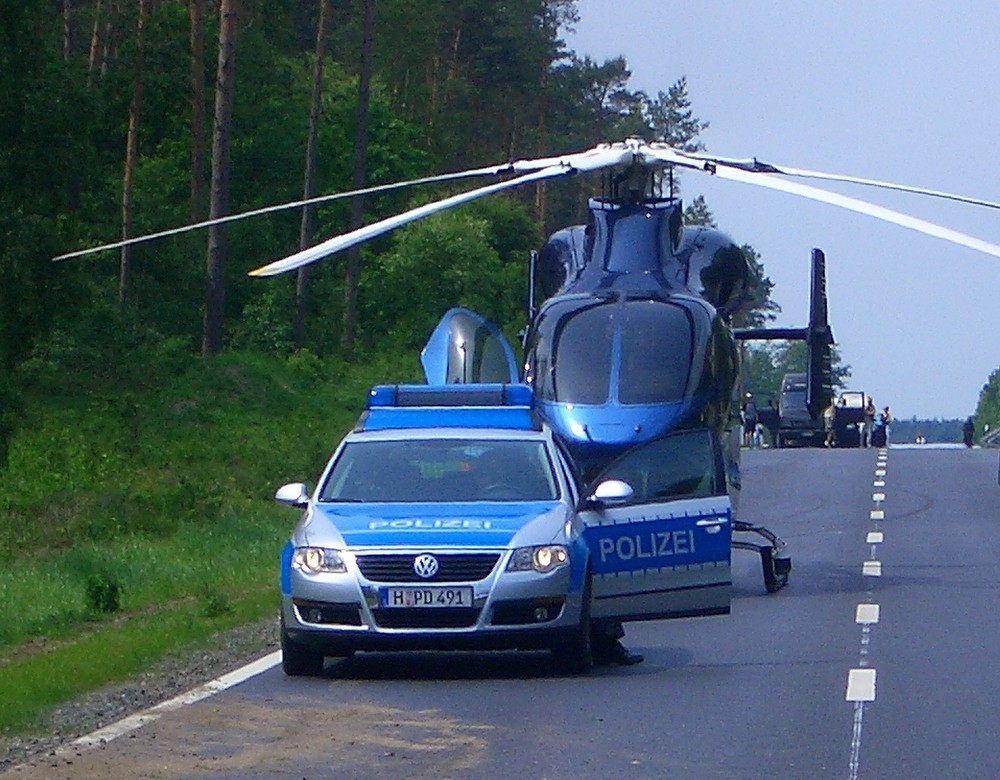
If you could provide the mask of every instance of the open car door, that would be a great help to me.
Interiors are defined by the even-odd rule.
[[[585,525],[584,536],[590,549],[593,620],[629,621],[730,613],[731,592],[731,546],[733,519],[718,435],[710,430],[681,430],[628,451],[602,472],[593,483],[580,515]]]
[[[432,333],[420,356],[427,383],[431,385],[442,385],[460,383],[518,383],[519,377],[514,352],[504,335],[492,324],[474,312],[463,308],[453,308],[447,312]]]

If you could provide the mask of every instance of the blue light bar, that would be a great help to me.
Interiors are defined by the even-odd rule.
[[[357,429],[366,431],[424,428],[457,428],[525,430],[540,430],[540,419],[533,411],[533,395],[530,386],[519,384],[457,384],[445,386],[411,385],[375,386],[369,394],[368,409],[359,420]]]
[[[532,388],[524,384],[456,384],[452,385],[376,385],[370,392],[367,405],[369,409],[384,407],[518,407],[534,408]]]

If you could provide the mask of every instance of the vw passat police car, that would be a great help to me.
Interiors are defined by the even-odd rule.
[[[326,656],[346,656],[364,650],[545,648],[552,651],[568,671],[584,671],[591,666],[591,631],[604,623],[729,612],[731,514],[718,443],[712,431],[700,430],[676,433],[627,452],[588,485],[583,485],[564,449],[533,410],[531,389],[524,385],[376,386],[358,423],[336,449],[311,496],[303,483],[288,484],[278,490],[276,500],[306,510],[281,556],[283,670],[289,675],[320,674]]]

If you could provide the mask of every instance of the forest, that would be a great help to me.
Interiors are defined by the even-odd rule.
[[[566,49],[559,34],[576,19],[571,0],[380,2],[149,0],[33,0],[4,8],[2,191],[6,237],[0,258],[4,279],[0,363],[9,373],[29,359],[80,360],[112,339],[132,339],[135,348],[167,344],[209,356],[233,347],[350,356],[375,349],[412,348],[444,309],[460,303],[478,309],[507,329],[523,324],[526,255],[551,229],[584,220],[587,182],[547,187],[467,208],[290,279],[248,280],[247,270],[325,236],[441,194],[441,188],[335,201],[57,263],[48,260],[70,250],[317,195],[523,157],[587,148],[600,140],[639,135],[695,148],[705,123],[694,115],[683,76],[654,96],[630,89],[627,63],[620,58],[597,64]],[[768,312],[770,284],[761,274],[759,311]],[[694,203],[691,218],[711,220],[705,204]],[[18,380],[6,379],[5,396],[16,394]],[[92,355],[95,372],[111,364]]]
[[[634,135],[696,150],[708,121],[697,117],[684,74],[652,95],[632,88],[624,58],[596,62],[567,48],[562,38],[578,14],[571,0],[20,0],[0,4],[0,225],[0,544],[1,652],[6,678],[45,684],[45,706],[101,681],[92,660],[105,654],[118,675],[201,634],[272,611],[276,552],[293,519],[268,503],[277,481],[314,478],[331,447],[357,415],[365,391],[376,382],[419,380],[417,353],[442,313],[457,304],[477,310],[513,338],[526,322],[527,256],[554,229],[586,219],[587,177],[485,200],[436,217],[285,278],[250,279],[248,270],[347,229],[450,193],[447,185],[335,199],[57,262],[52,258],[76,250],[279,204],[525,157],[576,151]],[[36,654],[16,652],[35,637],[64,638],[97,621],[111,638],[84,658],[62,656],[59,680]],[[786,345],[747,353],[745,387],[766,398],[787,370],[801,370],[802,355]],[[763,325],[780,311],[761,257],[746,245],[756,281],[752,300],[735,325]],[[0,731],[32,721],[37,698],[5,684]],[[179,621],[162,646],[148,647],[124,635],[158,611]],[[976,423],[1000,428],[1000,370],[984,389]],[[714,224],[709,204],[696,198],[685,211],[689,223]]]

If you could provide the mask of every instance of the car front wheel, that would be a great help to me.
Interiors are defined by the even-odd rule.
[[[324,656],[321,652],[317,651],[290,638],[284,626],[284,619],[282,618],[281,636],[282,666],[284,673],[289,676],[317,676],[322,673],[324,666]]]
[[[580,622],[569,637],[552,648],[552,654],[559,668],[573,674],[586,674],[594,665],[590,626],[591,618],[591,577],[588,572],[582,595]]]

